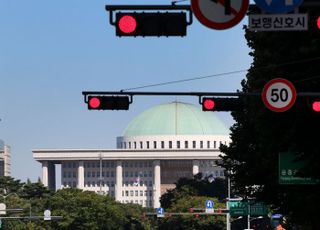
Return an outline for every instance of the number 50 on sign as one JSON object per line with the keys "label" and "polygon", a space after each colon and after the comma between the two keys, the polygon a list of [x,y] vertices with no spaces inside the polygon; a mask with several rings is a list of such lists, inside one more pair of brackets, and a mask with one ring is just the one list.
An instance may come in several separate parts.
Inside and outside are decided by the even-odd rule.
{"label": "number 50 on sign", "polygon": [[294,104],[296,99],[296,92],[295,88],[291,82],[285,79],[281,78],[277,78],[270,80],[264,87],[262,93],[262,99],[266,107],[271,110],[275,112],[282,112],[286,111],[291,108]]}

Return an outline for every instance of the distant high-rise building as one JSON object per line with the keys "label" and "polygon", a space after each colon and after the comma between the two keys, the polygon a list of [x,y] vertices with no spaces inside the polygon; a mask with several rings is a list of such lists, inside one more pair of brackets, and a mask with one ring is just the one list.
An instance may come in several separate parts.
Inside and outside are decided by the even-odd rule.
{"label": "distant high-rise building", "polygon": [[33,157],[42,164],[42,183],[52,189],[56,189],[56,183],[55,164],[61,164],[61,188],[78,188],[109,195],[121,203],[135,203],[143,206],[156,208],[160,206],[160,196],[168,189],[174,188],[177,180],[182,177],[190,178],[200,172],[205,176],[225,178],[224,169],[215,163],[221,159],[219,148],[221,144],[228,145],[230,141],[228,127],[212,112],[204,112],[198,107],[191,104],[175,102],[156,106],[143,112],[131,121],[121,136],[117,138],[117,149],[33,149]]}
{"label": "distant high-rise building", "polygon": [[6,145],[5,144],[3,140],[0,140],[0,177],[5,176],[11,176],[11,153],[10,146]]}

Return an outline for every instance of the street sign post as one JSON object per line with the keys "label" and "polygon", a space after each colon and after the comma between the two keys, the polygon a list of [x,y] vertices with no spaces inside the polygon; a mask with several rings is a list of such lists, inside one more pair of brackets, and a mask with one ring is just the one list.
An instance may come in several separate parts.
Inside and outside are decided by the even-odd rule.
{"label": "street sign post", "polygon": [[281,152],[283,153],[279,153],[279,184],[286,185],[300,185],[317,184],[320,182],[319,181],[315,179],[308,177],[302,177],[297,175],[302,168],[304,167],[305,163],[306,162],[299,161],[295,161],[295,156],[294,152]]}
{"label": "street sign post", "polygon": [[164,209],[160,207],[161,208],[158,208],[156,209],[157,217],[164,217]]}
{"label": "street sign post", "polygon": [[256,4],[265,12],[270,13],[286,13],[294,11],[294,9],[300,6],[303,1],[304,0],[255,0]]}
{"label": "street sign post", "polygon": [[249,4],[249,0],[217,0],[191,0],[191,4],[192,10],[197,19],[204,25],[212,29],[222,30],[230,28],[234,26],[240,22],[244,17],[246,15]]}
{"label": "street sign post", "polygon": [[245,216],[250,214],[250,216],[264,216],[268,215],[269,209],[267,205],[266,205],[262,202],[256,202],[252,200],[248,200],[250,201],[230,201],[229,203],[230,215],[233,216]]}
{"label": "street sign post", "polygon": [[249,20],[249,30],[252,31],[304,31],[308,30],[308,15],[306,14],[250,14],[248,18]]}
{"label": "street sign post", "polygon": [[205,213],[214,213],[214,202],[211,200],[206,200],[205,205]]}
{"label": "street sign post", "polygon": [[51,211],[49,210],[45,210],[44,213],[44,220],[51,220]]}
{"label": "street sign post", "polygon": [[295,88],[291,82],[285,79],[281,78],[277,78],[270,80],[264,87],[262,93],[262,99],[266,107],[271,110],[275,112],[283,112],[288,110],[294,105],[296,98],[296,92]]}
{"label": "street sign post", "polygon": [[0,203],[0,215],[6,215],[6,204],[4,203]]}

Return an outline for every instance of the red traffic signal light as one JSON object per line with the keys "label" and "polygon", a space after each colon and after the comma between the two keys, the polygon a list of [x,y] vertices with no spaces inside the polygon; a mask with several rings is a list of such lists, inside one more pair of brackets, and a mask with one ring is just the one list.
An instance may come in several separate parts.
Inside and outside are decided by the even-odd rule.
{"label": "red traffic signal light", "polygon": [[320,31],[320,16],[318,16],[317,19],[317,27]]}
{"label": "red traffic signal light", "polygon": [[137,22],[135,18],[133,16],[129,15],[124,15],[120,18],[119,18],[117,26],[119,30],[123,33],[128,34],[132,33],[136,30],[137,26]]}
{"label": "red traffic signal light", "polygon": [[132,12],[126,13],[122,12],[118,12],[116,15],[115,25],[116,27],[116,35],[119,36],[186,36],[186,30],[187,24],[186,13],[184,12]]}
{"label": "red traffic signal light", "polygon": [[242,102],[240,98],[230,97],[204,97],[202,100],[202,110],[205,111],[233,111],[240,110],[242,107]]}
{"label": "red traffic signal light", "polygon": [[318,101],[313,101],[312,104],[312,110],[315,112],[320,112],[320,100],[316,100]]}
{"label": "red traffic signal light", "polygon": [[128,110],[129,108],[130,101],[128,96],[88,96],[88,100],[87,102],[89,111],[90,110]]}

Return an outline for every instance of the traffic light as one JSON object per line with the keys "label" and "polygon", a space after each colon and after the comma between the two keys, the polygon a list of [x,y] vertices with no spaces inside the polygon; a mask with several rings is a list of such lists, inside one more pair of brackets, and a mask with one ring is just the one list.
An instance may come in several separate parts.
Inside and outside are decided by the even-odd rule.
{"label": "traffic light", "polygon": [[88,109],[91,110],[128,110],[129,108],[130,101],[128,96],[88,96],[87,105],[88,103]]}
{"label": "traffic light", "polygon": [[240,98],[236,97],[204,97],[202,100],[202,110],[205,111],[233,111],[240,110],[242,107],[242,102]]}
{"label": "traffic light", "polygon": [[116,35],[121,37],[122,36],[186,36],[187,21],[185,12],[131,12],[127,13],[123,12],[117,12],[116,15],[115,25],[116,27]]}
{"label": "traffic light", "polygon": [[316,112],[320,112],[320,98],[312,98],[314,99],[309,99],[309,103],[311,107],[312,111]]}

